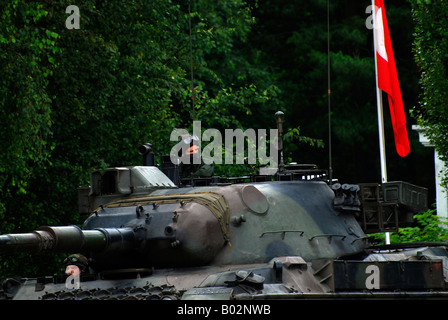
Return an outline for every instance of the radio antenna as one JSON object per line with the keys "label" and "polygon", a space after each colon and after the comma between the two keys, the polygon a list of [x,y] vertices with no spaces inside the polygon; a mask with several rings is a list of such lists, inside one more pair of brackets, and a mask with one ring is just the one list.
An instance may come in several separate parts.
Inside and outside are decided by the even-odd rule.
{"label": "radio antenna", "polygon": [[331,61],[330,54],[330,0],[327,0],[327,70],[328,92],[328,140],[329,146],[328,150],[329,154],[329,181],[330,187],[332,184],[332,178],[333,174],[332,163],[332,146],[331,123],[331,88],[330,83],[331,85],[330,74]]}
{"label": "radio antenna", "polygon": [[192,42],[192,38],[191,17],[191,10],[190,3],[191,1],[189,0],[188,5],[189,26],[189,34],[190,54],[190,63],[191,83],[191,97],[192,117],[193,122],[195,119],[195,104],[194,83],[194,78],[193,61]]}

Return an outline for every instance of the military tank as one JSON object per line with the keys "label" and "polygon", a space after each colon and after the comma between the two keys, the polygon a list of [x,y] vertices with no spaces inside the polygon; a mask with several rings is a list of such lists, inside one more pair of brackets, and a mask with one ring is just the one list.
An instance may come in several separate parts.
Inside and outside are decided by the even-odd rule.
{"label": "military tank", "polygon": [[83,257],[83,266],[77,274],[58,274],[36,278],[14,278],[2,279],[2,299],[31,300],[137,299],[146,300],[246,300],[269,299],[322,299],[447,298],[448,243],[420,243],[376,246],[367,234],[373,232],[386,232],[411,223],[413,214],[426,208],[427,190],[405,182],[342,184],[328,177],[327,172],[314,165],[282,164],[276,172],[268,171],[237,178],[206,177],[179,179],[178,168],[165,158],[160,169],[154,165],[154,155],[150,143],[138,148],[144,160],[142,166],[117,167],[91,172],[91,186],[78,188],[80,213],[91,213],[81,226],[43,226],[29,233],[0,235],[0,254],[13,254],[17,252],[36,254],[59,252],[77,254],[67,261],[77,265],[78,257]]}

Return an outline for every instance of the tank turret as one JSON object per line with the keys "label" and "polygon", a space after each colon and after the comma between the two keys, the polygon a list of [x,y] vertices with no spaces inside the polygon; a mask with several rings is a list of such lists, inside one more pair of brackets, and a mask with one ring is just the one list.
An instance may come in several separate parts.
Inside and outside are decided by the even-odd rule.
{"label": "tank turret", "polygon": [[268,183],[252,183],[156,190],[146,195],[140,195],[112,201],[97,208],[84,222],[82,229],[75,226],[43,227],[31,233],[0,235],[0,252],[79,252],[91,255],[92,265],[99,270],[138,267],[175,267],[200,266],[208,264],[224,265],[266,262],[278,255],[298,255],[308,260],[330,258],[356,254],[367,247],[367,238],[351,212],[338,212],[333,207],[334,194],[324,181],[279,181]]}

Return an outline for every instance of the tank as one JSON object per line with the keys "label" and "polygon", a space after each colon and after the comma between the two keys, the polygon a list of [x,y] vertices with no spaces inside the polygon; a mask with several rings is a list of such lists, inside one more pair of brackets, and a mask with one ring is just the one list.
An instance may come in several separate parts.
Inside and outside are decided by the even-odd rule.
{"label": "tank", "polygon": [[[91,186],[78,188],[80,213],[91,213],[81,226],[43,226],[29,233],[0,235],[0,255],[24,252],[35,254],[59,252],[69,254],[67,265],[72,261],[79,272],[33,278],[19,277],[3,279],[0,295],[3,299],[47,300],[122,299],[157,300],[246,300],[269,299],[311,299],[448,298],[447,281],[447,243],[420,243],[377,246],[366,233],[391,231],[412,223],[412,215],[426,207],[427,189],[404,182],[343,184],[328,177],[327,171],[308,164],[281,164],[277,172],[263,172],[236,178],[209,177],[180,180],[177,167],[168,161],[163,161],[161,169],[154,165],[153,146],[146,144],[137,149],[143,157],[143,166],[117,167],[91,172]],[[83,268],[78,262],[83,258]]]}

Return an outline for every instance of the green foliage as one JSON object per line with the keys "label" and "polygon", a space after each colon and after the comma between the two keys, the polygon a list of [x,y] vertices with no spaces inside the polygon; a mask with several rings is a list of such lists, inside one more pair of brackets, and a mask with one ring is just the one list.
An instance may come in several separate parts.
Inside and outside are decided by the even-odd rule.
{"label": "green foliage", "polygon": [[[448,240],[448,220],[435,214],[436,209],[430,209],[430,210],[414,215],[415,226],[413,227],[399,228],[398,232],[391,233],[390,243],[427,242],[443,242]],[[384,244],[384,233],[378,233],[371,235]]]}
{"label": "green foliage", "polygon": [[310,138],[310,137],[300,135],[300,127],[297,127],[293,128],[289,128],[285,134],[284,135],[284,141],[288,143],[288,142],[292,142],[296,140],[301,143],[305,143],[310,145],[314,147],[322,148],[326,145],[325,144],[321,139]]}
{"label": "green foliage", "polygon": [[4,217],[6,199],[10,199],[16,195],[27,194],[28,180],[36,171],[29,164],[34,163],[40,166],[48,165],[52,146],[49,142],[51,135],[51,98],[46,91],[48,80],[54,69],[53,56],[58,49],[55,45],[54,33],[48,32],[41,32],[37,27],[48,13],[41,5],[35,3],[19,4],[18,0],[0,4],[1,19],[4,27],[0,28],[0,64],[2,72],[0,79],[0,105],[2,109],[0,116],[0,121],[3,127],[0,133],[0,147],[2,151],[0,155],[0,196],[2,200],[0,204],[0,218]]}
{"label": "green foliage", "polygon": [[[81,224],[85,218],[77,214],[77,186],[89,184],[89,171],[111,166],[138,165],[141,160],[135,148],[142,143],[151,142],[154,147],[157,161],[171,149],[170,133],[176,127],[189,127],[192,123],[190,68],[189,23],[191,17],[192,31],[195,102],[195,117],[203,120],[205,127],[236,128],[243,126],[239,115],[249,116],[268,103],[275,106],[276,89],[266,73],[257,72],[241,51],[254,22],[249,5],[240,0],[211,2],[207,1],[193,1],[190,12],[186,1],[147,0],[122,1],[87,0],[77,2],[80,12],[80,29],[66,29],[66,6],[73,4],[66,0],[44,1],[2,1],[0,7],[2,25],[0,32],[0,122],[2,127],[0,131],[0,207],[1,233],[29,232],[41,225]],[[55,269],[58,257],[45,259],[34,265],[30,256],[22,254],[19,258],[0,257],[1,273],[18,272],[28,275],[51,274]]]}
{"label": "green foliage", "polygon": [[[448,2],[444,1],[432,1],[410,0],[413,8],[413,16],[415,24],[415,31],[414,48],[415,60],[421,71],[420,83],[421,87],[420,104],[414,108],[413,115],[416,119],[419,125],[425,128],[425,133],[434,145],[441,159],[448,164],[448,123],[446,120],[448,117],[448,96],[446,88],[448,87],[448,30],[446,27],[448,23]],[[444,186],[448,187],[448,172],[444,172]]]}

